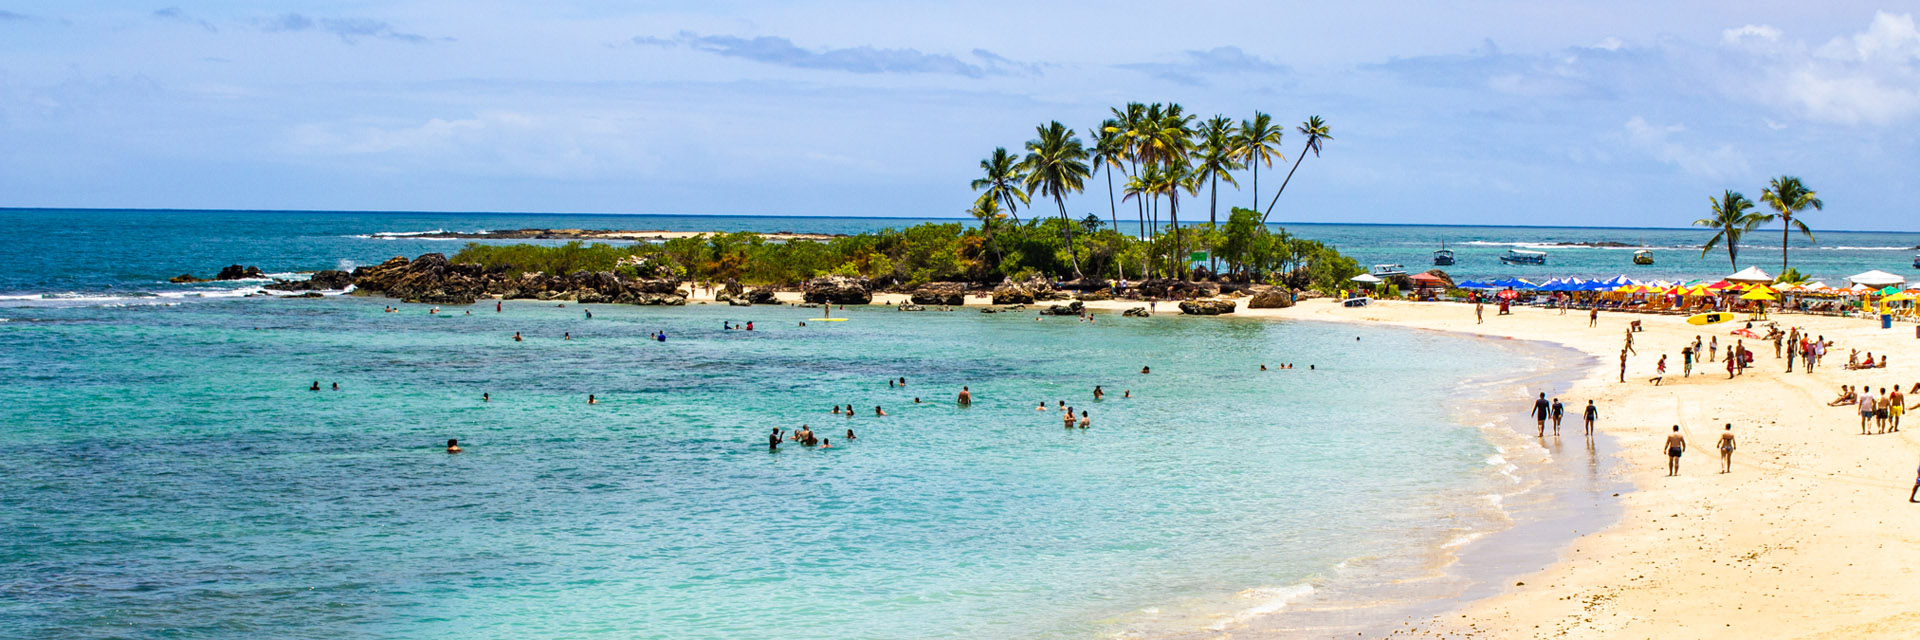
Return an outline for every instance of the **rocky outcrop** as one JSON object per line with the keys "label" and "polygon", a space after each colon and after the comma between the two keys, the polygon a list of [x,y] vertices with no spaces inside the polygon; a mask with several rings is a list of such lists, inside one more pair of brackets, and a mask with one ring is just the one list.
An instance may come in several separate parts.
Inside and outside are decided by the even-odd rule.
{"label": "rocky outcrop", "polygon": [[442,253],[428,253],[411,262],[403,257],[396,257],[376,266],[358,268],[352,273],[357,290],[380,293],[412,303],[445,304],[471,304],[487,291],[487,281],[481,268],[475,265],[460,265],[451,263]]}
{"label": "rocky outcrop", "polygon": [[1029,304],[1039,301],[1062,299],[1065,295],[1055,291],[1051,284],[1042,278],[1034,277],[1022,282],[1015,282],[1009,279],[994,289],[992,294],[993,304],[1001,305],[1010,304]]}
{"label": "rocky outcrop", "polygon": [[267,277],[259,268],[252,266],[243,267],[236,264],[224,268],[215,276],[215,280],[225,281],[247,279],[259,279]]}
{"label": "rocky outcrop", "polygon": [[1179,307],[1184,314],[1191,315],[1211,315],[1232,314],[1235,309],[1235,302],[1231,300],[1190,300],[1180,302]]}
{"label": "rocky outcrop", "polygon": [[830,275],[816,278],[807,282],[804,289],[803,298],[806,302],[830,304],[869,304],[872,300],[870,281],[864,277]]}
{"label": "rocky outcrop", "polygon": [[1250,298],[1247,303],[1248,308],[1257,309],[1271,309],[1288,308],[1294,305],[1294,300],[1290,292],[1278,287],[1274,287],[1257,293]]}
{"label": "rocky outcrop", "polygon": [[284,291],[305,291],[338,290],[343,289],[354,283],[354,277],[348,272],[336,270],[317,271],[309,280],[278,280],[262,287],[269,290]]}
{"label": "rocky outcrop", "polygon": [[752,302],[744,297],[730,297],[725,300],[730,306],[736,306],[747,307],[754,306]]}
{"label": "rocky outcrop", "polygon": [[916,312],[925,311],[925,307],[922,305],[910,303],[901,303],[897,308],[898,311],[907,312]]}
{"label": "rocky outcrop", "polygon": [[168,282],[179,284],[200,283],[209,282],[209,280],[198,278],[190,274],[182,274],[168,279]]}
{"label": "rocky outcrop", "polygon": [[914,304],[944,306],[960,306],[965,304],[965,293],[964,286],[958,283],[931,283],[920,287],[911,292],[910,299]]}
{"label": "rocky outcrop", "polygon": [[1141,282],[1136,288],[1139,294],[1164,299],[1181,299],[1211,297],[1218,294],[1219,290],[1218,286],[1209,282],[1193,282],[1161,278]]}
{"label": "rocky outcrop", "polygon": [[1003,285],[993,291],[991,300],[994,305],[1027,304],[1035,303],[1035,298],[1032,292],[1022,288]]}
{"label": "rocky outcrop", "polygon": [[757,288],[746,292],[743,295],[746,300],[753,304],[775,304],[779,303],[773,290],[761,288]]}
{"label": "rocky outcrop", "polygon": [[1151,317],[1151,313],[1147,307],[1133,307],[1122,312],[1122,317],[1137,317],[1142,318]]}
{"label": "rocky outcrop", "polygon": [[1078,316],[1085,312],[1084,304],[1079,301],[1074,301],[1067,304],[1059,304],[1051,305],[1040,312],[1044,315],[1065,316]]}
{"label": "rocky outcrop", "polygon": [[1103,290],[1084,292],[1076,294],[1076,299],[1080,301],[1103,301],[1113,299],[1113,295],[1109,291]]}
{"label": "rocky outcrop", "polygon": [[1455,289],[1455,282],[1445,271],[1438,269],[1433,269],[1426,272],[1428,274],[1436,277],[1440,279],[1444,288],[1451,289]]}

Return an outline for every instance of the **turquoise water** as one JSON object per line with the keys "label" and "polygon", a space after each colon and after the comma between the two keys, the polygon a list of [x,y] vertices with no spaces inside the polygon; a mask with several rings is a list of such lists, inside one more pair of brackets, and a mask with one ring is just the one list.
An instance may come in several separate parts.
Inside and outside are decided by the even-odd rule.
{"label": "turquoise water", "polygon": [[[0,311],[0,572],[0,634],[27,637],[151,637],[1068,638],[1173,634],[1231,624],[1299,597],[1424,566],[1442,545],[1501,523],[1485,497],[1512,489],[1488,432],[1459,423],[1443,406],[1469,372],[1536,370],[1539,356],[1461,337],[1309,323],[1169,317],[1035,322],[1031,315],[847,309],[851,322],[796,326],[819,311],[787,307],[625,308],[513,303],[429,315],[421,305],[383,314],[384,299],[228,299],[165,304],[23,305]],[[833,450],[765,446],[768,429],[807,424],[836,444]],[[1093,428],[1068,430],[1034,404],[1062,400],[1091,413]],[[756,332],[721,332],[722,320],[755,320]],[[978,398],[970,409],[951,402],[962,384]],[[854,404],[861,416],[830,415],[831,404]],[[446,438],[460,438],[466,454],[441,453]],[[315,379],[342,390],[306,391]],[[1299,370],[1258,372],[1286,361]]]}

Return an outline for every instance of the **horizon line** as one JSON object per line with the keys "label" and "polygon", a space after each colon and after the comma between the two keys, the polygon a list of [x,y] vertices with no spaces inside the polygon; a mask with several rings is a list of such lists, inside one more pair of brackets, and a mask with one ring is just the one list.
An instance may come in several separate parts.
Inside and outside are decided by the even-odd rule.
{"label": "horizon line", "polygon": [[[786,214],[645,213],[480,211],[301,209],[261,209],[142,207],[0,207],[0,212],[133,212],[156,213],[263,213],[348,214],[541,216],[616,217],[683,217],[770,218],[938,221],[972,221],[971,217],[932,217]],[[1414,226],[1460,228],[1573,229],[1675,231],[1695,230],[1695,227],[1612,226],[1415,223],[1380,222],[1337,222],[1278,221],[1265,223],[1265,226],[1364,226],[1395,227]],[[1830,228],[1815,230],[1825,232],[1914,234],[1920,231],[1908,231]],[[1179,225],[1190,228],[1195,224]]]}

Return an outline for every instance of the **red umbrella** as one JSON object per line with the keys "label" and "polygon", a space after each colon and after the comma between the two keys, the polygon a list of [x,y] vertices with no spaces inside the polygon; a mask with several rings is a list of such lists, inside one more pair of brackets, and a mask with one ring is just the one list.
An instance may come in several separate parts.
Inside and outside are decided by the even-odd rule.
{"label": "red umbrella", "polygon": [[1509,300],[1517,298],[1519,294],[1514,290],[1509,289],[1500,291],[1496,294],[1498,298],[1505,300]]}

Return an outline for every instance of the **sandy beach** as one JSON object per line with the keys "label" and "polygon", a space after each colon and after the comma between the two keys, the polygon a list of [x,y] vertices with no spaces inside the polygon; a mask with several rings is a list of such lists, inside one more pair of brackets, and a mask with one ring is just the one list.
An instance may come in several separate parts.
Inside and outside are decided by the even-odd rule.
{"label": "sandy beach", "polygon": [[[1618,443],[1631,491],[1620,495],[1621,520],[1599,532],[1582,532],[1550,567],[1517,567],[1520,576],[1498,594],[1440,616],[1404,621],[1393,636],[1451,638],[1822,638],[1913,637],[1920,632],[1920,615],[1909,595],[1920,592],[1920,505],[1907,502],[1920,461],[1919,425],[1884,435],[1861,435],[1854,406],[1830,407],[1842,384],[1909,390],[1920,378],[1920,344],[1910,323],[1882,331],[1874,320],[1790,314],[1771,318],[1784,328],[1797,326],[1836,343],[1815,373],[1788,373],[1769,342],[1748,339],[1756,364],[1731,381],[1719,360],[1696,365],[1693,376],[1683,376],[1679,350],[1696,336],[1720,336],[1722,353],[1741,321],[1704,327],[1670,316],[1602,312],[1597,326],[1589,327],[1586,312],[1520,308],[1503,317],[1488,305],[1485,324],[1476,324],[1471,305],[1440,303],[1378,302],[1366,308],[1344,308],[1329,300],[1311,300],[1289,309],[1236,311],[1237,317],[1282,318],[1391,326],[1552,343],[1592,356],[1591,371],[1573,372],[1562,441],[1581,441],[1578,413],[1590,398],[1602,409],[1598,429]],[[1679,477],[1667,477],[1663,444],[1675,424],[1689,444]],[[1714,443],[1729,422],[1739,442],[1731,474],[1721,474]],[[1886,370],[1847,371],[1844,366],[1851,348],[1889,357]],[[1630,321],[1642,321],[1624,383],[1619,382],[1618,357]],[[1486,399],[1511,404],[1515,416],[1526,416],[1532,397]],[[1660,386],[1649,383],[1661,354],[1668,356],[1668,375]],[[1134,301],[1100,301],[1086,306],[1109,311],[1141,306]],[[898,304],[905,296],[882,294],[874,304]]]}

